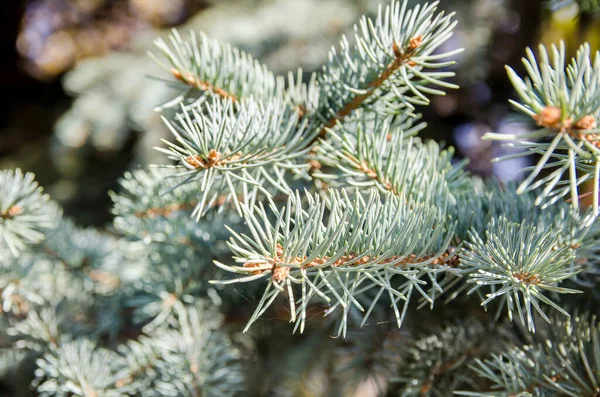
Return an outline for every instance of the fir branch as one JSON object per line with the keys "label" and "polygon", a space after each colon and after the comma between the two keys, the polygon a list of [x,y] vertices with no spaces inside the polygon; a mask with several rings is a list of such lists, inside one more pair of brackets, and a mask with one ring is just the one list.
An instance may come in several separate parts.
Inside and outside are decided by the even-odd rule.
{"label": "fir branch", "polygon": [[[269,276],[265,292],[246,329],[264,313],[280,293],[288,294],[291,320],[303,332],[308,304],[316,297],[331,305],[326,315],[339,308],[343,312],[339,332],[345,334],[349,309],[355,307],[364,313],[364,323],[383,293],[391,299],[399,327],[402,321],[413,290],[432,304],[439,287],[435,274],[448,270],[451,257],[447,252],[454,225],[448,223],[443,209],[416,203],[387,194],[382,202],[378,193],[373,190],[366,201],[360,194],[352,199],[344,192],[332,191],[325,201],[316,196],[309,196],[308,207],[303,209],[298,191],[289,200],[287,206],[280,209],[271,201],[270,208],[276,221],[270,220],[264,207],[260,204],[254,209],[243,206],[244,214],[252,235],[239,234],[230,229],[233,235],[230,245],[236,260],[242,266],[228,266],[215,261],[224,270],[244,275],[240,278],[219,282],[225,284],[252,281]],[[370,306],[365,307],[356,299],[370,289],[378,291]],[[432,283],[431,291],[425,291],[421,286],[421,277]],[[300,285],[301,297],[295,296],[294,285]]]}
{"label": "fir branch", "polygon": [[527,326],[530,331],[535,331],[532,306],[546,321],[550,321],[540,306],[540,302],[548,305],[568,316],[567,312],[544,295],[543,291],[561,293],[577,293],[582,291],[559,287],[558,283],[577,274],[582,268],[573,264],[574,255],[571,248],[559,245],[559,232],[554,232],[550,229],[539,230],[533,225],[525,221],[520,224],[510,222],[502,217],[498,220],[492,219],[487,228],[485,241],[478,235],[471,233],[466,249],[461,251],[460,260],[470,278],[467,282],[476,284],[469,292],[469,294],[483,288],[491,288],[482,304],[484,306],[498,298],[504,299],[498,310],[506,306],[509,317],[512,321],[515,309],[522,324]]}
{"label": "fir branch", "polygon": [[30,173],[23,174],[19,168],[14,171],[10,170],[0,170],[0,250],[6,247],[15,257],[25,249],[27,245],[38,243],[44,239],[44,232],[55,227],[57,222],[61,215],[59,207],[49,199],[48,195],[42,194],[43,189],[34,180],[34,175]]}
{"label": "fir branch", "polygon": [[566,320],[555,317],[548,334],[533,344],[515,348],[486,360],[478,360],[473,368],[479,376],[492,382],[492,392],[473,392],[461,391],[456,394],[479,397],[494,395],[520,396],[524,395],[549,396],[597,396],[600,379],[600,357],[599,332],[595,317],[577,316]]}
{"label": "fir branch", "polygon": [[57,349],[53,350],[37,361],[36,380],[34,384],[41,396],[65,396],[98,397],[102,396],[111,397],[123,396],[115,387],[115,375],[117,371],[123,364],[123,359],[116,353],[98,346],[90,340],[83,339],[75,341],[63,343]]}
{"label": "fir branch", "polygon": [[383,192],[387,191],[393,194],[418,201],[444,206],[448,203],[452,205],[456,204],[455,194],[464,178],[463,163],[453,167],[450,161],[454,150],[441,150],[438,144],[432,141],[425,143],[413,137],[425,124],[412,125],[410,118],[401,124],[407,131],[393,128],[390,119],[381,119],[377,117],[372,121],[365,115],[362,121],[356,123],[356,131],[343,128],[339,131],[330,131],[329,139],[321,141],[320,153],[323,162],[337,168],[340,172],[331,176],[318,171],[312,176],[323,178],[334,186],[352,186],[362,189],[376,188]]}
{"label": "fir branch", "polygon": [[[528,75],[524,80],[513,69],[507,67],[509,77],[522,101],[510,101],[516,108],[532,118],[539,128],[535,131],[517,135],[485,134],[485,139],[512,141],[511,145],[525,150],[517,156],[522,156],[534,153],[542,156],[535,167],[527,168],[530,172],[517,191],[524,192],[544,186],[537,199],[538,204],[545,201],[548,206],[569,193],[573,207],[579,208],[579,185],[588,180],[594,181],[593,195],[593,214],[598,215],[599,178],[600,174],[599,149],[600,131],[598,124],[600,116],[600,53],[597,52],[592,62],[589,45],[585,44],[580,47],[575,58],[567,66],[564,42],[558,48],[552,45],[551,58],[546,48],[539,45],[540,59],[539,63],[532,50],[527,49],[527,58],[522,59]],[[539,176],[543,169],[555,169],[546,176]],[[569,178],[568,184],[560,181],[565,174]],[[551,141],[535,142],[545,138]]]}
{"label": "fir branch", "polygon": [[457,324],[453,324],[442,327],[411,342],[405,354],[405,359],[398,364],[396,376],[391,379],[390,389],[404,397],[435,396],[445,395],[449,390],[455,390],[476,385],[475,379],[467,374],[465,370],[479,358],[483,358],[493,352],[500,352],[508,344],[509,338],[506,328],[501,325],[495,328],[472,319],[466,319]]}
{"label": "fir branch", "polygon": [[319,136],[324,137],[327,129],[333,127],[359,108],[375,108],[379,111],[394,114],[414,108],[413,104],[427,104],[428,100],[423,93],[443,95],[443,91],[427,87],[428,83],[450,88],[457,87],[440,79],[455,75],[450,72],[436,72],[425,70],[448,66],[453,62],[436,62],[442,59],[448,58],[461,50],[433,55],[434,51],[450,37],[455,24],[452,20],[452,15],[435,14],[437,3],[418,5],[413,9],[407,11],[407,0],[397,1],[393,0],[384,10],[380,8],[378,15],[375,20],[365,17],[355,27],[355,43],[351,44],[343,36],[339,53],[334,47],[319,78],[321,92],[318,116],[324,123]]}
{"label": "fir branch", "polygon": [[201,32],[198,39],[197,32],[191,31],[189,41],[184,41],[177,30],[173,30],[169,39],[171,46],[161,39],[156,39],[155,44],[164,57],[166,57],[171,67],[166,65],[150,52],[149,55],[160,65],[167,70],[177,79],[192,87],[234,102],[243,97],[252,97],[262,100],[281,96],[283,92],[283,80],[277,79],[266,67],[255,60],[248,54],[230,46],[209,38]]}
{"label": "fir branch", "polygon": [[191,180],[201,181],[199,189],[202,194],[193,214],[198,219],[204,214],[206,205],[210,205],[221,198],[223,190],[228,190],[227,201],[231,201],[239,208],[238,194],[242,193],[245,201],[253,201],[259,192],[271,195],[263,186],[263,181],[267,181],[276,188],[284,192],[290,191],[283,176],[287,172],[299,173],[305,167],[305,161],[298,161],[306,155],[312,136],[303,134],[308,122],[299,123],[297,113],[290,110],[288,106],[279,100],[271,100],[264,105],[250,100],[238,105],[226,101],[203,105],[197,104],[190,111],[184,108],[182,113],[177,116],[177,122],[165,121],[176,139],[176,143],[165,141],[169,148],[156,148],[178,163],[177,167],[187,170],[180,174]]}

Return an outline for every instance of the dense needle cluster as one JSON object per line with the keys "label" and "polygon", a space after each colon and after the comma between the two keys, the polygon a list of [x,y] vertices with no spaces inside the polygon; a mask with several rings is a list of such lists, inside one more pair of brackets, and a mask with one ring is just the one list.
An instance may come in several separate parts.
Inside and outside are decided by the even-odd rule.
{"label": "dense needle cluster", "polygon": [[[248,54],[197,33],[158,41],[154,57],[181,87],[183,93],[159,108],[172,135],[158,149],[165,156],[162,165],[126,173],[112,196],[114,221],[108,231],[81,228],[65,217],[27,172],[4,170],[0,174],[0,378],[14,375],[41,396],[223,396],[307,393],[343,395],[370,387],[372,395],[439,396],[453,392],[470,396],[597,396],[600,389],[600,357],[597,322],[588,303],[597,297],[600,232],[597,221],[600,172],[600,55],[584,44],[569,62],[563,45],[526,52],[524,77],[508,67],[508,74],[519,97],[511,103],[530,118],[534,130],[522,135],[487,134],[486,139],[504,140],[539,159],[520,186],[504,185],[468,174],[463,161],[453,161],[454,150],[418,137],[426,127],[417,110],[429,104],[429,98],[454,88],[452,66],[460,50],[446,46],[456,23],[453,15],[439,11],[437,3],[415,5],[394,0],[373,18],[363,17],[355,27],[353,38],[343,37],[320,72],[303,82],[302,75],[276,76]],[[586,209],[579,200],[584,187],[593,193],[592,207]],[[277,340],[286,340],[284,349],[275,348]]]}

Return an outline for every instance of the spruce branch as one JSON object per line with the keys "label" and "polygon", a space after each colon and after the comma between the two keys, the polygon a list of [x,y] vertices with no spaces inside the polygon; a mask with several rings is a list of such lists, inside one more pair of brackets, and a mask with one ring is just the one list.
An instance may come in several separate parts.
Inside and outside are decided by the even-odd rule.
{"label": "spruce branch", "polygon": [[[564,47],[541,50],[538,62],[530,49],[524,62],[528,77],[521,77],[509,68],[509,76],[521,98],[512,103],[538,125],[538,131],[522,135],[487,135],[542,157],[519,188],[479,179],[464,171],[464,162],[453,160],[453,149],[417,137],[424,126],[414,109],[455,85],[447,82],[457,49],[442,53],[455,25],[452,15],[437,12],[437,3],[409,7],[409,0],[394,0],[373,19],[363,18],[355,27],[352,43],[343,36],[340,48],[332,49],[328,63],[305,84],[300,71],[278,78],[247,54],[196,33],[184,40],[175,30],[169,42],[157,40],[158,51],[166,58],[165,68],[184,86],[184,93],[160,108],[172,136],[160,150],[172,163],[126,174],[113,198],[116,236],[76,226],[44,195],[29,173],[0,171],[0,344],[37,360],[32,391],[42,396],[172,396],[207,397],[248,395],[247,373],[259,375],[261,394],[299,392],[321,381],[323,394],[348,393],[358,384],[403,396],[443,396],[460,387],[469,396],[597,396],[600,389],[599,325],[565,308],[572,284],[596,288],[600,253],[600,223],[596,222],[598,197],[590,211],[580,210],[578,185],[593,179],[598,193],[600,143],[600,53],[592,62],[590,46],[583,46],[568,66]],[[235,332],[249,302],[253,302],[245,332],[271,312],[288,316],[296,331],[305,332],[307,319],[317,312],[328,317],[291,352],[272,342],[280,330],[270,322],[253,335],[229,335],[225,329]],[[460,295],[466,302],[411,322],[409,310],[434,305],[444,293],[448,301]],[[248,372],[234,338],[256,346],[257,369]],[[326,338],[335,320],[338,334],[354,339],[351,351],[330,354],[343,341]],[[477,303],[487,308],[492,302],[517,325],[488,319]],[[459,312],[463,319],[448,325],[439,322]],[[468,297],[486,321],[473,318]],[[287,366],[270,359],[273,352],[292,363]],[[0,373],[5,372],[5,357],[0,350]],[[305,190],[312,176],[317,192]],[[564,316],[545,314],[548,305]],[[380,326],[352,330],[353,324]],[[479,377],[464,371],[471,364]],[[559,200],[571,193],[571,203]],[[232,274],[222,279],[219,270]]]}
{"label": "spruce branch", "polygon": [[[69,305],[64,301],[58,305],[53,307],[48,305],[35,307],[28,310],[26,317],[19,321],[15,322],[7,331],[7,333],[17,339],[14,346],[20,349],[45,353],[50,349],[56,348],[61,340],[70,338],[69,331],[74,331],[84,332],[83,328],[77,329],[75,318],[82,315],[81,307],[85,305],[85,309],[90,310],[89,301],[79,307],[75,305]],[[69,306],[67,310],[64,310],[66,306]]]}
{"label": "spruce branch", "polygon": [[20,365],[28,359],[27,354],[21,350],[12,348],[6,348],[4,347],[0,349],[0,379],[10,379],[15,377],[15,373],[17,372]]}
{"label": "spruce branch", "polygon": [[157,232],[159,228],[155,226],[153,221],[158,218],[167,218],[180,211],[191,212],[197,204],[197,185],[193,183],[182,183],[185,179],[178,176],[174,170],[163,168],[152,168],[148,170],[136,170],[132,172],[126,172],[123,178],[119,180],[120,187],[119,191],[109,193],[114,203],[112,211],[115,216],[115,228],[126,235],[135,236],[144,236],[148,233]]}
{"label": "spruce branch", "polygon": [[556,231],[558,240],[557,247],[562,246],[569,249],[575,250],[578,259],[593,258],[599,230],[599,225],[593,221],[595,215],[590,211],[574,210],[568,202],[560,201],[551,206],[544,208],[535,204],[538,191],[532,191],[521,194],[517,193],[517,187],[514,183],[502,184],[494,180],[481,180],[475,177],[463,178],[468,183],[461,189],[454,188],[458,203],[456,207],[457,211],[454,217],[458,222],[458,234],[461,240],[468,239],[468,230],[483,236],[491,220],[503,217],[509,222],[518,223],[525,221],[535,226],[540,230],[552,229]]}
{"label": "spruce branch", "polygon": [[195,397],[200,396],[237,396],[243,394],[245,383],[245,378],[242,372],[241,354],[226,334],[219,329],[222,324],[220,316],[200,300],[170,318],[168,327],[159,328],[149,336],[141,336],[138,341],[131,340],[127,344],[119,346],[118,351],[127,363],[116,374],[116,384],[121,392],[146,397],[156,397],[170,395]]}
{"label": "spruce branch", "polygon": [[425,202],[443,206],[446,201],[456,205],[455,193],[464,179],[463,164],[459,164],[454,168],[450,161],[454,150],[441,150],[438,144],[432,141],[424,143],[413,136],[424,127],[424,123],[412,125],[412,118],[398,122],[401,127],[393,128],[391,119],[375,117],[372,121],[365,115],[362,121],[357,121],[355,130],[342,127],[339,131],[331,130],[327,140],[321,140],[320,151],[324,163],[337,168],[340,172],[331,176],[318,171],[312,176],[322,178],[336,186],[353,186],[363,190],[374,187],[383,192],[387,192],[420,202]]}
{"label": "spruce branch", "polygon": [[184,93],[158,108],[161,109],[174,107],[180,104],[188,105],[187,97],[191,97],[193,102],[203,102],[210,98],[240,102],[253,98],[259,102],[266,102],[275,98],[283,101],[302,118],[306,113],[313,112],[318,105],[319,90],[316,83],[316,73],[307,84],[302,81],[302,69],[297,70],[297,77],[290,72],[287,77],[287,87],[285,77],[273,75],[265,65],[254,59],[251,55],[229,45],[220,43],[204,34],[191,31],[188,39],[184,40],[174,28],[169,38],[170,45],[162,39],[155,40],[155,45],[164,58],[168,61],[168,65],[156,55],[149,53],[150,57],[177,80],[188,87]]}
{"label": "spruce branch", "polygon": [[121,180],[119,192],[110,192],[113,203],[114,225],[117,230],[132,240],[141,240],[149,244],[151,249],[157,244],[156,250],[169,250],[168,246],[183,247],[195,251],[199,254],[210,248],[215,253],[220,241],[228,237],[227,231],[213,226],[226,223],[234,224],[240,220],[238,215],[223,208],[229,192],[224,192],[211,203],[219,211],[208,211],[197,223],[190,216],[199,202],[198,193],[202,184],[198,181],[187,181],[185,177],[178,176],[177,170],[165,168],[152,168],[148,170],[138,170],[127,172]]}
{"label": "spruce branch", "polygon": [[115,375],[117,371],[123,364],[123,359],[116,353],[98,346],[90,340],[83,339],[70,342],[66,342],[44,355],[41,359],[37,360],[36,380],[34,384],[41,396],[70,396],[93,397],[105,396],[110,397],[122,396],[115,386]]}
{"label": "spruce branch", "polygon": [[191,397],[200,396],[214,397],[223,396],[233,397],[244,394],[245,386],[245,378],[242,371],[241,354],[228,337],[218,329],[221,325],[220,319],[215,312],[198,304],[189,307],[178,319],[173,332],[169,332],[160,340],[164,340],[172,354],[167,353],[160,364],[160,369],[166,376],[161,385],[164,391],[174,389],[182,395]]}
{"label": "spruce branch", "polygon": [[47,239],[40,248],[42,257],[49,261],[53,267],[54,271],[69,279],[69,283],[74,283],[90,293],[109,294],[121,286],[121,274],[126,274],[128,270],[121,268],[124,258],[124,254],[129,248],[125,243],[121,243],[113,237],[92,228],[79,228],[70,219],[63,219],[57,227],[49,233]]}
{"label": "spruce branch", "polygon": [[[251,232],[249,236],[230,229],[233,235],[230,244],[235,260],[242,266],[229,266],[215,261],[219,267],[230,272],[241,274],[240,278],[216,282],[223,284],[254,281],[269,276],[265,292],[246,329],[266,311],[280,293],[287,295],[290,311],[290,320],[302,333],[310,302],[317,297],[330,306],[325,316],[340,308],[342,312],[339,334],[345,334],[349,312],[353,307],[364,313],[363,324],[383,294],[390,299],[400,327],[412,294],[419,294],[432,305],[436,295],[441,290],[435,276],[450,269],[451,256],[448,251],[454,225],[448,221],[444,209],[409,201],[390,194],[381,196],[373,189],[367,199],[358,194],[352,199],[344,190],[338,191],[332,190],[326,199],[308,195],[308,205],[304,208],[298,191],[290,197],[286,206],[278,209],[271,200],[269,208],[275,220],[270,220],[266,210],[260,202],[254,209],[243,205],[244,216]],[[376,291],[375,298],[365,306],[357,298],[372,290]],[[426,283],[423,278],[432,285],[430,291],[420,286]],[[298,297],[295,285],[301,290]]]}
{"label": "spruce branch", "polygon": [[206,285],[202,282],[213,275],[211,267],[198,265],[196,257],[186,258],[175,255],[163,254],[154,265],[152,270],[145,278],[130,285],[128,289],[129,295],[125,300],[125,305],[133,310],[133,323],[142,324],[144,332],[150,332],[170,319],[174,314],[182,312],[187,306],[194,304],[197,300],[196,296],[206,293]]}
{"label": "spruce branch", "polygon": [[325,136],[326,130],[333,127],[359,108],[374,108],[389,115],[413,110],[415,104],[422,105],[429,102],[425,94],[443,95],[444,91],[426,86],[432,84],[448,88],[457,88],[454,84],[443,81],[443,78],[452,77],[454,73],[445,71],[439,72],[431,70],[450,66],[453,61],[445,61],[462,50],[456,50],[441,54],[434,54],[434,51],[450,38],[456,22],[452,21],[452,14],[445,16],[441,13],[435,14],[437,3],[418,5],[412,9],[407,9],[407,0],[393,1],[384,9],[380,8],[376,20],[365,17],[355,27],[355,39],[353,45],[343,36],[339,51],[333,48],[330,53],[328,62],[319,76],[318,82],[321,89],[318,116],[324,124],[320,132],[321,137]]}
{"label": "spruce branch", "polygon": [[30,173],[23,174],[21,169],[0,171],[0,250],[7,248],[15,257],[29,245],[38,243],[44,239],[44,232],[55,227],[57,222],[61,215],[59,207],[50,200],[48,195],[42,193],[43,189],[34,180],[34,175]]}
{"label": "spruce branch", "polygon": [[[157,63],[172,74],[174,78],[189,86],[188,90],[195,89],[200,91],[201,97],[214,96],[235,102],[252,97],[258,100],[268,100],[272,98],[282,98],[284,93],[284,80],[276,77],[263,65],[246,53],[228,45],[209,38],[204,34],[191,31],[188,40],[183,40],[178,31],[174,30],[169,38],[170,44],[161,39],[156,39],[155,44],[159,51],[170,65],[166,64],[152,53],[148,53]],[[186,95],[185,93],[169,105],[177,104]]]}
{"label": "spruce branch", "polygon": [[0,264],[0,286],[2,309],[5,313],[12,312],[16,315],[26,314],[29,310],[31,304],[41,304],[45,301],[44,297],[40,292],[40,280],[42,276],[39,271],[39,266],[36,266],[36,259],[30,256],[25,258],[21,257],[18,261],[12,261]]}
{"label": "spruce branch", "polygon": [[553,395],[548,393],[544,390],[539,388],[538,380],[544,376],[540,368],[540,362],[543,358],[538,350],[525,345],[522,349],[514,347],[504,353],[494,355],[486,360],[477,359],[473,368],[477,375],[490,380],[492,384],[491,391],[487,392],[469,391],[456,391],[455,394],[467,396],[480,397],[507,396],[522,397],[528,397],[532,396],[541,397],[549,397]]}
{"label": "spruce branch", "polygon": [[507,329],[501,325],[495,328],[473,319],[466,319],[457,324],[451,324],[442,327],[411,341],[405,354],[405,359],[398,364],[396,376],[391,378],[390,389],[404,397],[439,396],[446,395],[448,391],[466,388],[472,388],[476,383],[475,379],[465,370],[479,358],[483,358],[494,352],[500,352],[508,344],[509,338]]}
{"label": "spruce branch", "polygon": [[[527,49],[527,58],[522,58],[527,72],[527,78],[522,78],[511,68],[507,67],[508,75],[521,100],[511,102],[518,110],[531,117],[539,128],[535,131],[522,134],[505,135],[490,133],[485,135],[485,139],[511,141],[510,145],[525,150],[515,156],[523,156],[533,153],[541,156],[536,166],[524,169],[530,173],[519,187],[519,192],[529,191],[543,186],[538,196],[537,203],[551,204],[570,193],[573,208],[579,208],[579,185],[588,180],[594,181],[593,196],[593,214],[598,215],[598,205],[600,170],[600,130],[597,123],[600,118],[600,53],[597,52],[592,61],[589,44],[585,44],[580,47],[575,58],[566,66],[565,44],[561,42],[559,47],[552,46],[550,55],[544,46],[539,46],[539,62],[531,49]],[[553,170],[542,177],[541,173],[544,170]],[[567,176],[568,182],[563,181],[563,176]]]}
{"label": "spruce branch", "polygon": [[59,306],[64,301],[77,302],[83,305],[91,305],[92,295],[92,287],[81,277],[72,275],[69,271],[53,263],[47,258],[32,255],[13,263],[9,266],[0,268],[0,286],[1,300],[4,312],[14,317],[19,318],[26,316],[33,310],[38,310],[38,308]]}
{"label": "spruce branch", "polygon": [[380,394],[384,394],[385,390],[389,388],[389,384],[399,367],[405,363],[406,347],[411,341],[411,336],[409,331],[405,329],[398,329],[393,323],[385,322],[384,311],[380,311],[371,317],[371,323],[360,328],[350,329],[342,346],[337,353],[342,359],[342,364],[336,368],[337,376],[342,379],[347,390],[354,390],[362,383],[368,382],[375,383]]}
{"label": "spruce branch", "polygon": [[573,250],[559,243],[559,233],[550,229],[538,229],[532,224],[526,221],[519,223],[510,222],[502,216],[499,220],[492,219],[487,227],[485,242],[479,235],[472,233],[465,249],[461,251],[460,260],[469,275],[468,283],[476,284],[469,292],[469,294],[483,288],[490,289],[482,303],[483,307],[496,299],[502,299],[499,310],[506,306],[509,317],[512,321],[515,311],[522,324],[527,326],[530,331],[535,331],[532,307],[547,321],[551,321],[541,309],[540,303],[547,304],[565,315],[570,315],[557,304],[544,295],[544,292],[567,293],[577,293],[581,291],[556,286],[563,280],[573,277],[581,271],[580,267],[573,264],[574,256]]}
{"label": "spruce branch", "polygon": [[8,258],[4,261],[0,260],[0,295],[4,311],[18,317],[27,316],[31,310],[36,310],[40,307],[53,307],[61,305],[63,301],[76,301],[80,303],[90,303],[93,294],[104,295],[114,292],[120,283],[121,275],[127,273],[125,268],[121,273],[117,270],[123,262],[123,252],[127,247],[123,245],[119,247],[114,240],[91,229],[78,229],[69,220],[63,220],[56,228],[52,230],[44,241],[17,258]]}
{"label": "spruce branch", "polygon": [[163,354],[161,343],[159,338],[142,335],[136,340],[130,340],[126,343],[117,347],[118,352],[127,363],[117,372],[115,385],[123,392],[137,392],[141,395],[146,396],[159,396],[156,383],[160,378],[160,373],[156,367],[162,358]]}
{"label": "spruce branch", "polygon": [[[304,135],[308,121],[299,122],[297,113],[280,100],[274,99],[263,104],[250,100],[237,104],[227,101],[217,101],[212,104],[196,104],[190,109],[182,108],[182,113],[178,114],[175,121],[165,121],[175,138],[175,142],[165,141],[167,148],[156,148],[177,163],[176,167],[185,169],[181,175],[200,182],[199,190],[202,194],[193,214],[198,220],[204,213],[206,206],[211,206],[222,197],[223,190],[228,190],[225,201],[231,201],[239,208],[240,201],[253,201],[259,191],[269,196],[270,194],[263,186],[265,180],[275,188],[287,193],[289,188],[283,176],[287,172],[301,173],[306,164],[307,147],[315,134]],[[239,200],[239,194],[243,194],[243,200]]]}
{"label": "spruce branch", "polygon": [[196,303],[170,318],[169,325],[158,330],[150,337],[142,336],[140,340],[121,345],[114,351],[101,347],[90,339],[69,340],[63,337],[55,339],[45,354],[37,362],[36,378],[33,384],[42,396],[121,396],[125,395],[151,397],[170,395],[195,397],[200,396],[237,396],[242,392],[245,380],[241,370],[241,355],[226,335],[219,330],[221,323],[220,316],[200,302]]}
{"label": "spruce branch", "polygon": [[492,383],[492,391],[456,392],[460,395],[481,397],[499,395],[522,396],[534,395],[539,396],[596,396],[599,390],[600,378],[600,350],[598,325],[594,316],[578,315],[568,319],[554,318],[545,337],[538,339],[532,344],[513,348],[505,353],[499,354],[485,360],[478,360],[473,369],[481,377]]}

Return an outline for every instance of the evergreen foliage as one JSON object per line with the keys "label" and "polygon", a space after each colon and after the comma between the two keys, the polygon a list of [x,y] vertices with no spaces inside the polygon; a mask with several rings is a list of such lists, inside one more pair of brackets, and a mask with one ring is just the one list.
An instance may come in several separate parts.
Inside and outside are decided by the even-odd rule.
{"label": "evergreen foliage", "polygon": [[[455,25],[454,17],[437,11],[437,3],[416,5],[394,0],[371,19],[364,17],[356,26],[353,41],[343,38],[321,71],[304,83],[301,76],[277,77],[246,53],[193,32],[187,40],[174,31],[169,44],[159,40],[155,57],[182,86],[182,94],[160,108],[172,135],[158,150],[167,156],[157,167],[125,174],[118,192],[112,192],[114,221],[108,232],[81,228],[65,217],[28,174],[6,170],[0,173],[0,293],[3,315],[0,319],[0,376],[17,371],[39,396],[223,396],[310,393],[318,389],[322,395],[349,395],[357,380],[375,384],[375,393],[405,396],[442,396],[453,392],[471,396],[595,396],[599,391],[600,356],[597,324],[590,304],[597,286],[599,165],[600,55],[584,44],[569,63],[564,45],[527,53],[524,79],[509,67],[508,74],[520,99],[511,103],[535,122],[538,129],[523,135],[487,134],[488,139],[505,140],[540,159],[520,186],[504,185],[470,175],[451,149],[417,136],[425,128],[416,107],[428,105],[429,97],[453,88],[451,67],[460,49],[443,48]],[[294,324],[285,331],[299,333],[278,354],[289,366],[261,362],[261,353],[275,345],[276,328],[284,318]],[[580,200],[585,182],[591,182],[592,205],[588,210]],[[293,351],[295,338],[305,351]]]}

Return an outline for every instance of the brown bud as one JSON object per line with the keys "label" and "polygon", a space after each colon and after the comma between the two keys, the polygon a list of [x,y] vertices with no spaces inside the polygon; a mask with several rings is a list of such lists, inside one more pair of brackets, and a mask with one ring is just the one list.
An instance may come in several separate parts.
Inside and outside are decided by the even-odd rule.
{"label": "brown bud", "polygon": [[414,37],[409,41],[408,50],[410,52],[411,52],[415,50],[422,45],[422,36],[420,35],[418,35]]}
{"label": "brown bud", "polygon": [[170,293],[165,299],[164,298],[162,303],[163,307],[168,308],[172,307],[176,303],[178,299],[177,298],[174,294]]}
{"label": "brown bud", "polygon": [[272,277],[275,281],[282,282],[286,278],[289,273],[290,268],[287,266],[275,266]]}
{"label": "brown bud", "polygon": [[313,172],[322,168],[322,165],[318,160],[312,159],[308,161],[309,167],[310,172]]}
{"label": "brown bud", "polygon": [[573,126],[573,128],[583,130],[589,130],[597,128],[597,122],[594,116],[590,115],[586,115],[579,119]]}
{"label": "brown bud", "polygon": [[214,149],[211,149],[208,156],[210,160],[215,160],[220,156],[219,152]]}
{"label": "brown bud", "polygon": [[22,213],[22,208],[16,205],[12,205],[6,212],[0,212],[0,218],[5,219],[9,219],[14,217]]}
{"label": "brown bud", "polygon": [[216,151],[215,149],[211,149],[209,152],[206,166],[209,167],[218,163],[221,157],[221,156],[220,152]]}
{"label": "brown bud", "polygon": [[556,128],[560,127],[561,115],[561,109],[555,106],[546,106],[541,112],[533,117],[539,127],[540,126],[552,128]]}
{"label": "brown bud", "polygon": [[188,156],[185,160],[188,164],[195,168],[198,168],[203,167],[203,160],[200,156],[196,155],[192,156]]}

